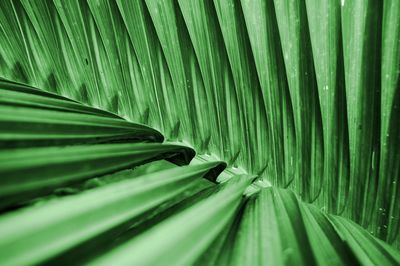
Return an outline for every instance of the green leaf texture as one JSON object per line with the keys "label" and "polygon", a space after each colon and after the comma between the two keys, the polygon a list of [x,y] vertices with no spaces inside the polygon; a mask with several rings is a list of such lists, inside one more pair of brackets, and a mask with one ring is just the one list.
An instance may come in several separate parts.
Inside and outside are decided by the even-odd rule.
{"label": "green leaf texture", "polygon": [[70,262],[109,265],[302,265],[399,265],[400,240],[400,1],[394,0],[236,0],[140,0],[136,1],[106,0],[49,1],[5,0],[0,2],[0,236],[0,265],[63,264]]}

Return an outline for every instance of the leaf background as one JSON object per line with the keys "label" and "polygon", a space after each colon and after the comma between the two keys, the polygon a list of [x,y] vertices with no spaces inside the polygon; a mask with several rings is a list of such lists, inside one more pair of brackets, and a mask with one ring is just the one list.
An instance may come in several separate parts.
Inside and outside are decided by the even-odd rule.
{"label": "leaf background", "polygon": [[129,120],[146,124],[160,130],[170,139],[190,143],[201,153],[210,154],[271,182],[275,186],[289,188],[297,193],[303,201],[313,203],[321,209],[353,220],[380,238],[397,247],[400,243],[399,228],[400,122],[400,2],[395,0],[375,1],[356,0],[352,1],[232,1],[182,1],[52,1],[4,0],[0,6],[0,76],[39,87],[118,114]]}

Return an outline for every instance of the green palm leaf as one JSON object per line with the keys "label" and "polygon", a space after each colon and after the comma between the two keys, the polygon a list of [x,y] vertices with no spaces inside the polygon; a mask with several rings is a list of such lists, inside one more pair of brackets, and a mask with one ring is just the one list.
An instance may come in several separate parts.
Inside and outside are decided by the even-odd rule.
{"label": "green palm leaf", "polygon": [[151,0],[129,1],[111,0],[47,1],[5,0],[0,3],[0,197],[0,264],[9,265],[90,263],[108,265],[188,265],[258,265],[329,264],[400,265],[400,195],[400,2],[395,0],[376,1],[348,0],[337,1],[287,0],[213,0]]}

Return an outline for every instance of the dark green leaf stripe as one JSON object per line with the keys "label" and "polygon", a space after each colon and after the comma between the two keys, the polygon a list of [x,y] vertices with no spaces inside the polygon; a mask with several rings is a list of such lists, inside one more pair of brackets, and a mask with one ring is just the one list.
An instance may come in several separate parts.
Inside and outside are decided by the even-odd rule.
{"label": "dark green leaf stripe", "polygon": [[179,163],[187,164],[195,154],[190,148],[176,145],[164,144],[139,144],[109,144],[87,145],[79,145],[60,147],[30,148],[0,151],[0,182],[1,206],[17,203],[21,201],[47,192],[52,189],[65,184],[95,176],[142,164],[149,161],[164,158],[175,160]]}
{"label": "dark green leaf stripe", "polygon": [[8,104],[25,106],[29,107],[63,111],[101,115],[107,117],[118,118],[120,117],[113,113],[87,106],[81,104],[68,98],[59,96],[59,95],[51,93],[21,84],[0,79],[0,104]]}

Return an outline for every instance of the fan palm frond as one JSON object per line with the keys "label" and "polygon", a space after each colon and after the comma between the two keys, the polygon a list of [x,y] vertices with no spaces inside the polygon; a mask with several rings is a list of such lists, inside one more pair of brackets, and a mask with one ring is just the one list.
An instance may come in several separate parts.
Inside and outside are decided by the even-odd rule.
{"label": "fan palm frond", "polygon": [[3,0],[0,4],[0,214],[0,264],[21,265],[42,263],[57,264],[70,262],[108,265],[139,264],[199,265],[244,264],[363,264],[400,265],[400,232],[400,1],[328,0],[324,1],[302,0],[201,0],[151,0],[129,1],[116,0],[60,1]]}

